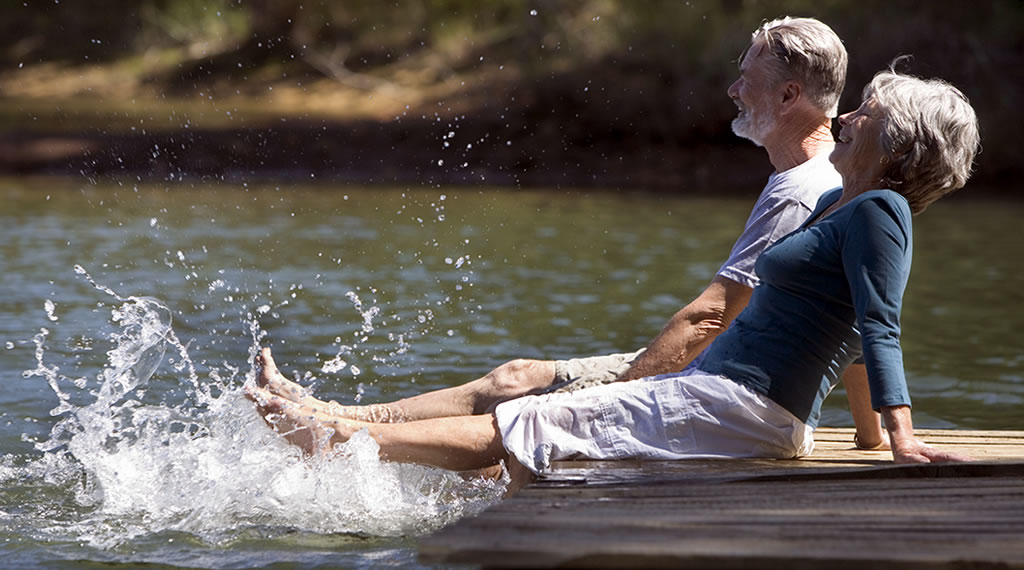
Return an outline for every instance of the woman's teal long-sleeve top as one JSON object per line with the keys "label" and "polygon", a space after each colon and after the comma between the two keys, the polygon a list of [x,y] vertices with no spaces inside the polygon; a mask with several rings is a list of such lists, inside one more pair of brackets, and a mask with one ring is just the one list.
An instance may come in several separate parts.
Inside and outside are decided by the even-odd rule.
{"label": "woman's teal long-sleeve top", "polygon": [[822,401],[837,382],[846,366],[862,354],[866,364],[873,407],[910,405],[900,345],[900,310],[913,256],[911,211],[905,198],[891,190],[867,191],[818,221],[818,215],[840,198],[841,189],[824,194],[808,222],[767,249],[756,262],[755,270],[761,280],[745,310],[709,348],[700,367],[705,372],[723,375],[768,397],[814,428],[818,423]]}

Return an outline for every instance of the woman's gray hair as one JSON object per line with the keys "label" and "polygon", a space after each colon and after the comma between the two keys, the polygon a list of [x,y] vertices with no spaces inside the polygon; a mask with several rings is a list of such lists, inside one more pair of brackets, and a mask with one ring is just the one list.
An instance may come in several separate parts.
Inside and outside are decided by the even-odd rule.
{"label": "woman's gray hair", "polygon": [[881,183],[906,197],[914,214],[919,213],[937,199],[964,186],[970,175],[974,159],[980,148],[980,137],[977,117],[967,98],[955,87],[939,79],[924,79],[899,73],[891,69],[877,73],[863,91],[863,100],[873,98],[884,115],[881,138],[881,144],[889,163]]}
{"label": "woman's gray hair", "polygon": [[779,80],[795,79],[803,84],[809,100],[829,118],[836,117],[839,99],[845,84],[848,58],[847,52],[840,39],[830,27],[816,19],[783,17],[763,24],[753,32],[751,45],[762,39],[778,63],[776,69]]}

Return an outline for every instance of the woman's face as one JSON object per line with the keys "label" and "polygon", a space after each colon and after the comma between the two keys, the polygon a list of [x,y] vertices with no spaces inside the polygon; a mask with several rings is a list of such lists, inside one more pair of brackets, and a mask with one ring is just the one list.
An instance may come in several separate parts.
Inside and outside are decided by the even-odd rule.
{"label": "woman's face", "polygon": [[874,98],[865,101],[855,111],[841,115],[838,119],[840,126],[835,147],[829,158],[844,179],[844,185],[850,181],[863,181],[877,184],[881,179],[889,160],[881,144],[883,113]]}

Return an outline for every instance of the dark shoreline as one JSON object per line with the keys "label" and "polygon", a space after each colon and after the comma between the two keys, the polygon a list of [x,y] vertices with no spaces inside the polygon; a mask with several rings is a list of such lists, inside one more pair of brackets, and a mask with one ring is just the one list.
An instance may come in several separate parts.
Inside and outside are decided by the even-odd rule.
{"label": "dark shoreline", "polygon": [[846,112],[859,105],[861,87],[902,53],[914,56],[900,63],[905,73],[945,79],[963,90],[978,112],[983,146],[970,190],[1014,199],[1024,168],[1015,151],[1018,127],[1011,118],[1024,91],[1019,75],[1024,5],[1008,0],[980,4],[949,2],[896,2],[874,11],[840,4],[810,8],[805,2],[703,3],[582,2],[550,5],[531,15],[521,2],[431,4],[414,15],[406,7],[349,3],[338,11],[305,8],[297,1],[265,3],[283,10],[268,18],[262,2],[232,3],[240,29],[208,28],[198,11],[191,21],[208,45],[164,36],[150,14],[105,0],[111,11],[77,3],[19,4],[4,8],[11,46],[0,54],[0,175],[67,175],[94,178],[129,176],[148,181],[192,180],[321,181],[378,185],[615,188],[695,195],[744,192],[761,186],[772,169],[763,151],[729,133],[736,108],[725,92],[736,77],[736,61],[754,27],[784,13],[817,17],[833,26],[850,51],[846,88],[838,108]]}
{"label": "dark shoreline", "polygon": [[[702,146],[627,140],[594,142],[588,146],[563,145],[561,141],[527,135],[520,138],[490,137],[486,128],[469,135],[466,123],[460,124],[459,139],[476,141],[470,150],[443,149],[436,125],[416,130],[370,121],[329,126],[294,125],[268,128],[194,129],[141,134],[37,132],[9,132],[0,134],[0,176],[76,176],[92,179],[131,177],[146,183],[165,181],[332,183],[384,186],[459,186],[612,190],[619,189],[702,196],[747,194],[748,189],[761,187],[772,168],[763,150],[738,139],[734,144],[717,141]],[[989,173],[979,168],[969,184],[971,196],[1017,198],[1011,191],[1024,172]]]}
{"label": "dark shoreline", "polygon": [[518,139],[491,137],[486,131],[468,136],[465,124],[459,129],[460,140],[474,140],[471,150],[443,149],[436,127],[418,130],[400,129],[368,121],[330,127],[296,126],[210,130],[197,129],[146,134],[0,133],[0,175],[67,175],[93,178],[131,176],[146,181],[172,181],[185,179],[230,180],[259,180],[293,182],[327,181],[376,185],[387,184],[579,188],[631,188],[662,192],[715,193],[752,184],[760,185],[772,169],[762,150],[738,140],[736,145],[714,144],[695,146],[637,144],[633,141],[607,141],[580,148],[529,136]]}

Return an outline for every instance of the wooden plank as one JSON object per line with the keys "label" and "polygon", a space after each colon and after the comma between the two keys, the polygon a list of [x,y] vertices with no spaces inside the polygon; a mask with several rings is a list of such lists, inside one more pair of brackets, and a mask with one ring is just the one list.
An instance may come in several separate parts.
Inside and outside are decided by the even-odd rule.
{"label": "wooden plank", "polygon": [[[983,460],[1010,459],[1024,461],[1024,431],[1008,431],[1002,432],[986,431],[936,430],[915,430],[915,433],[929,444]],[[815,453],[808,459],[815,461],[827,460],[834,461],[891,461],[891,454],[887,451],[866,451],[856,450],[853,444],[853,428],[819,428],[815,433]]]}
{"label": "wooden plank", "polygon": [[569,566],[608,567],[630,566],[700,568],[922,568],[1007,567],[1024,568],[1024,432],[963,432],[920,430],[926,442],[952,449],[999,456],[1000,460],[971,463],[893,466],[890,454],[853,450],[851,429],[821,429],[815,454],[803,460],[698,460],[667,462],[559,462],[552,473],[473,519],[466,519],[421,541],[420,554],[424,562],[526,567]]}
{"label": "wooden plank", "polygon": [[[1024,484],[1018,476],[978,485],[952,488],[935,479],[924,485],[908,480],[879,487],[876,481],[829,481],[706,483],[603,489],[604,493],[534,492],[497,506],[475,520],[469,532],[456,533],[455,544],[445,544],[453,535],[443,530],[420,549],[425,561],[464,562],[494,566],[628,566],[729,567],[814,566],[827,563],[831,568],[856,565],[941,567],[955,563],[1024,565]],[[439,558],[433,557],[453,545],[458,547]]]}
{"label": "wooden plank", "polygon": [[[1024,440],[1024,431],[1016,430],[964,430],[915,428],[915,434],[926,438],[931,436],[967,438],[988,437],[994,437],[1004,439]],[[825,437],[837,437],[852,440],[854,428],[819,427],[814,432],[816,440]]]}

